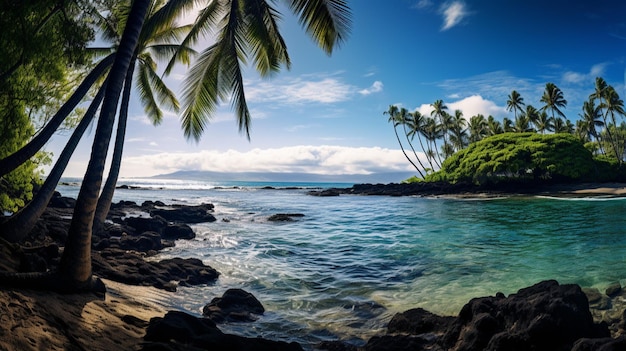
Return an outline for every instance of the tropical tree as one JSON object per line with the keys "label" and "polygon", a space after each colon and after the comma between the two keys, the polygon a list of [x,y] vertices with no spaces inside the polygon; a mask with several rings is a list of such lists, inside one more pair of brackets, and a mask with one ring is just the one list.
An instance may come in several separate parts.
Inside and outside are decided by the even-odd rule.
{"label": "tropical tree", "polygon": [[[188,64],[194,51],[189,48],[181,47],[178,43],[188,32],[191,26],[177,26],[175,21],[177,13],[173,12],[170,16],[162,13],[169,10],[164,0],[153,0],[151,4],[134,54],[131,60],[124,85],[118,117],[118,123],[111,165],[106,181],[99,198],[94,219],[94,230],[102,229],[112,201],[121,165],[130,97],[133,85],[139,93],[141,102],[148,117],[154,125],[160,124],[163,117],[162,106],[178,113],[179,103],[173,92],[166,86],[157,70],[157,60],[170,60],[175,53],[178,61]],[[119,43],[121,33],[129,12],[130,3],[121,2],[109,14],[109,18],[102,18],[100,22],[105,38],[113,42],[115,48]],[[114,28],[111,24],[118,24]]]}
{"label": "tropical tree", "polygon": [[438,169],[441,167],[442,160],[437,146],[437,140],[441,139],[443,135],[441,130],[441,126],[437,123],[435,119],[427,116],[422,131],[423,135],[427,141],[428,146],[427,155],[434,163]]}
{"label": "tropical tree", "polygon": [[530,118],[525,114],[519,116],[515,119],[513,128],[514,132],[520,133],[524,133],[533,131],[533,129],[531,125]]}
{"label": "tropical tree", "polygon": [[548,115],[545,111],[543,111],[537,114],[538,118],[534,121],[535,128],[539,133],[544,134],[547,132],[554,131],[555,127],[555,125],[554,127],[555,121],[550,117]]}
{"label": "tropical tree", "polygon": [[[424,117],[417,109],[413,112],[409,113],[408,118],[406,118],[404,124],[407,129],[406,131],[406,135],[410,145],[412,146],[412,139],[413,141],[416,135],[422,151],[426,156],[426,150],[423,144],[421,131],[423,126],[424,121]],[[423,170],[427,173],[427,168],[424,166],[414,148],[413,149],[415,156]],[[432,170],[433,166],[428,157],[427,157]]]}
{"label": "tropical tree", "polygon": [[443,138],[444,144],[447,143],[447,135],[450,124],[449,114],[447,112],[448,107],[444,103],[442,100],[437,100],[430,105],[433,109],[431,112],[431,117],[433,117],[436,123],[439,124],[439,129]]}
{"label": "tropical tree", "polygon": [[601,128],[604,127],[604,123],[602,119],[602,115],[600,109],[596,107],[595,103],[593,99],[589,99],[583,103],[582,114],[578,114],[583,122],[587,125],[586,132],[590,140],[594,140],[598,141],[599,136],[597,128]]}
{"label": "tropical tree", "polygon": [[468,132],[466,126],[467,122],[463,115],[462,111],[458,109],[454,111],[454,115],[452,118],[452,123],[450,129],[450,143],[453,147],[453,151],[458,151],[464,148],[468,145]]}
{"label": "tropical tree", "polygon": [[469,134],[470,132],[469,140],[470,144],[481,140],[488,135],[488,126],[487,121],[483,114],[478,114],[471,117],[469,123]]}
{"label": "tropical tree", "polygon": [[513,90],[509,95],[507,99],[507,108],[506,106],[507,111],[513,111],[514,113],[514,117],[517,118],[517,114],[518,110],[521,114],[523,111],[523,106],[525,105],[524,100],[519,93],[515,90]]}
{"label": "tropical tree", "polygon": [[508,117],[504,117],[506,118],[503,118],[502,127],[504,132],[514,132],[514,122],[510,119]]}
{"label": "tropical tree", "polygon": [[561,110],[561,108],[565,108],[567,104],[567,100],[564,99],[563,92],[553,83],[547,83],[543,94],[540,100],[544,105],[540,110],[542,111],[551,110],[553,120],[555,117],[555,112],[561,117],[565,118],[564,114]]}
{"label": "tropical tree", "polygon": [[419,172],[421,177],[423,178],[423,174],[421,172],[419,168],[412,160],[406,152],[397,131],[397,127],[400,125],[404,126],[408,115],[408,111],[404,108],[399,109],[396,105],[390,105],[387,111],[383,112],[384,115],[388,115],[388,122],[392,123],[397,140],[402,152],[407,160],[413,165],[415,169]]}
{"label": "tropical tree", "polygon": [[488,135],[490,136],[498,134],[504,133],[504,130],[501,123],[495,119],[492,115],[489,115],[487,119],[487,123]]}
{"label": "tropical tree", "polygon": [[[616,116],[624,116],[625,113],[623,100],[619,96],[619,95],[613,87],[609,85],[605,88],[603,96],[604,100],[602,106],[605,110],[605,115],[604,120],[606,126],[606,121],[609,120],[611,125],[617,127]],[[607,133],[609,137],[609,140],[613,148],[614,155],[616,156],[621,166],[623,158],[623,153],[620,153],[620,145],[621,141],[619,136],[613,134],[611,128],[607,128]],[[610,120],[607,118],[610,117]],[[617,131],[617,128],[614,130]]]}

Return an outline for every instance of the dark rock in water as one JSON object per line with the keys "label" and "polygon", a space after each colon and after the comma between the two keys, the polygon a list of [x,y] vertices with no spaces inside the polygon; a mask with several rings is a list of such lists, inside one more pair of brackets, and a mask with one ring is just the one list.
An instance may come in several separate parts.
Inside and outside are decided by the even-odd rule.
{"label": "dark rock in water", "polygon": [[168,226],[168,221],[162,217],[158,216],[153,216],[152,218],[136,217],[129,217],[124,220],[124,224],[135,229],[136,233],[142,233],[148,231],[152,231],[157,233],[162,234],[164,228]]}
{"label": "dark rock in water", "polygon": [[68,197],[61,196],[61,194],[57,192],[56,191],[48,204],[48,207],[57,208],[73,209],[75,207],[76,201],[75,199]]}
{"label": "dark rock in water", "polygon": [[608,287],[607,288],[605,292],[607,296],[612,297],[616,296],[622,291],[622,287],[620,283],[619,282],[615,282]]}
{"label": "dark rock in water", "polygon": [[108,248],[100,252],[93,252],[92,256],[94,273],[100,277],[105,278],[132,285],[153,286],[163,289],[174,290],[176,285],[170,282],[175,281],[182,286],[213,283],[220,275],[215,269],[203,264],[200,260],[191,258],[187,259],[177,258],[169,259],[156,262],[145,261],[141,255],[124,250]]}
{"label": "dark rock in water", "polygon": [[195,233],[191,227],[185,224],[169,224],[163,229],[162,236],[164,239],[169,240],[188,239],[186,240],[192,239],[196,237]]}
{"label": "dark rock in water", "polygon": [[[389,324],[389,334],[385,339],[371,338],[364,350],[405,350],[399,347],[402,343],[412,343],[415,350],[481,350],[500,351],[535,350],[539,351],[570,350],[576,341],[582,338],[604,338],[610,336],[606,323],[595,324],[590,313],[587,298],[578,285],[560,285],[555,281],[544,281],[506,297],[502,294],[492,297],[475,298],[465,305],[457,317],[438,317],[420,309],[410,310],[395,316]],[[579,351],[588,350],[580,347]]]}
{"label": "dark rock in water", "polygon": [[295,216],[295,218],[305,217],[304,216],[304,214],[294,213],[278,213],[280,214],[275,214],[270,216],[267,221],[293,221]]}
{"label": "dark rock in water", "polygon": [[262,315],[265,311],[264,307],[252,294],[241,289],[229,289],[224,293],[222,297],[215,298],[208,304],[203,307],[203,315],[217,323],[228,321],[241,322],[253,321],[257,319],[254,315]]}
{"label": "dark rock in water", "polygon": [[137,236],[126,235],[122,236],[119,240],[119,248],[125,250],[132,250],[142,252],[147,252],[153,250],[160,250],[164,248],[162,241],[161,235],[155,232],[147,231]]}
{"label": "dark rock in water", "polygon": [[406,333],[415,335],[445,330],[451,325],[455,318],[450,316],[446,317],[439,316],[429,312],[421,308],[416,308],[394,315],[388,325],[388,333]]}
{"label": "dark rock in water", "polygon": [[214,207],[212,204],[203,204],[195,206],[183,206],[171,209],[154,209],[150,210],[150,214],[154,217],[159,216],[167,220],[167,221],[183,223],[196,223],[213,222],[217,219],[208,211],[212,211]]}
{"label": "dark rock in water", "polygon": [[197,318],[183,312],[175,311],[169,311],[163,318],[157,317],[151,319],[144,338],[143,350],[202,350],[255,351],[302,351],[301,345],[294,343],[267,340],[262,338],[249,338],[227,334],[220,331],[212,320],[204,318]]}
{"label": "dark rock in water", "polygon": [[314,190],[308,192],[309,195],[316,196],[324,197],[339,196],[342,192],[341,190],[333,188],[329,189],[327,189],[318,191]]}

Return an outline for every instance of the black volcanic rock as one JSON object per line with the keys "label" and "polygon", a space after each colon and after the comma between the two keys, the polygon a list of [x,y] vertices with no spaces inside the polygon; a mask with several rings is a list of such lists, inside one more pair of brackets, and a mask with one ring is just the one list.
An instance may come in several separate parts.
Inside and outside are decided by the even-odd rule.
{"label": "black volcanic rock", "polygon": [[150,214],[154,217],[159,216],[170,222],[187,223],[191,224],[196,223],[213,222],[217,220],[210,212],[215,207],[211,204],[202,204],[195,206],[185,206],[175,207],[171,209],[161,209],[157,208],[150,210]]}
{"label": "black volcanic rock", "polygon": [[215,298],[203,308],[203,315],[208,318],[218,323],[226,321],[235,321],[239,322],[252,321],[256,320],[255,315],[262,315],[265,311],[260,301],[250,293],[240,289],[229,289],[224,293],[222,297]]}

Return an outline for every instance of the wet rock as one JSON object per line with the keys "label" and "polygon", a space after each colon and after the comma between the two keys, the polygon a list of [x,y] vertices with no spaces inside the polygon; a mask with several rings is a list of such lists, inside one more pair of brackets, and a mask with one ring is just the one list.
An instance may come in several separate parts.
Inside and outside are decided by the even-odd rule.
{"label": "wet rock", "polygon": [[214,322],[206,318],[197,318],[183,312],[175,311],[170,311],[163,317],[152,318],[147,329],[144,339],[147,343],[143,345],[143,350],[191,350],[200,349],[205,350],[254,351],[303,351],[298,343],[288,343],[280,341],[273,341],[260,338],[249,338],[226,334],[220,331]]}
{"label": "wet rock", "polygon": [[152,250],[159,250],[163,249],[164,245],[163,246],[161,235],[155,232],[147,231],[137,236],[126,235],[122,236],[119,240],[119,248],[125,250],[132,250],[142,252],[146,252]]}
{"label": "wet rock", "polygon": [[309,191],[308,194],[313,196],[326,197],[340,196],[342,192],[341,190],[333,188],[329,189]]}
{"label": "wet rock", "polygon": [[161,209],[157,208],[150,210],[150,214],[154,217],[159,216],[170,222],[187,223],[196,223],[213,222],[217,219],[210,213],[215,207],[211,204],[202,204],[195,206],[172,206],[172,209]]}
{"label": "wet rock", "polygon": [[163,289],[175,290],[176,285],[184,286],[206,284],[214,282],[220,274],[211,267],[203,264],[201,260],[190,258],[186,259],[174,258],[157,262],[145,261],[142,256],[137,253],[112,248],[108,248],[100,252],[92,252],[93,272],[100,277],[105,278],[132,285],[153,286]]}
{"label": "wet rock", "polygon": [[294,221],[294,218],[299,218],[304,217],[304,214],[296,213],[278,213],[280,214],[275,214],[270,216],[267,221],[277,221],[279,222]]}
{"label": "wet rock", "polygon": [[446,317],[439,316],[429,312],[421,308],[416,308],[394,315],[388,325],[388,333],[405,333],[417,335],[426,333],[441,332],[446,330],[456,318],[450,316]]}
{"label": "wet rock", "polygon": [[48,204],[48,207],[57,208],[72,209],[75,207],[76,201],[75,199],[68,197],[61,196],[61,194],[57,192],[56,191]]}
{"label": "wet rock", "polygon": [[217,323],[228,321],[245,322],[257,320],[257,315],[262,315],[265,310],[261,303],[252,294],[241,289],[229,289],[224,293],[222,297],[215,298],[208,304],[203,307],[203,315]]}
{"label": "wet rock", "polygon": [[626,350],[626,337],[622,336],[616,339],[610,338],[604,338],[594,339],[584,338],[577,341],[574,345],[571,351],[621,351]]}
{"label": "wet rock", "polygon": [[195,233],[191,227],[185,224],[169,224],[164,228],[162,233],[162,237],[167,240],[173,240],[184,239],[188,240],[196,237]]}
{"label": "wet rock", "polygon": [[610,297],[614,297],[621,293],[622,289],[622,287],[620,283],[618,282],[616,282],[609,285],[605,291],[606,295]]}

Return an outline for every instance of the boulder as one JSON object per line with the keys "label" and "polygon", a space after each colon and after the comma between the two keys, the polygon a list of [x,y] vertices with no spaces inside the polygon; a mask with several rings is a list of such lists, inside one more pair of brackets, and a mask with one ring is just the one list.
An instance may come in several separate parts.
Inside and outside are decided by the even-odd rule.
{"label": "boulder", "polygon": [[142,233],[148,231],[156,232],[157,233],[162,234],[163,230],[168,225],[168,221],[162,217],[158,216],[154,216],[150,218],[140,217],[129,217],[124,220],[124,224],[130,227],[134,228],[136,233]]}
{"label": "boulder", "polygon": [[276,221],[280,222],[293,221],[295,217],[296,218],[304,217],[304,214],[296,213],[279,213],[277,214],[271,215],[268,219],[268,221]]}
{"label": "boulder", "polygon": [[432,313],[421,308],[416,308],[394,315],[388,325],[388,333],[404,333],[416,335],[428,333],[440,333],[448,329],[449,326],[454,322],[455,318],[450,316],[446,317],[439,316]]}
{"label": "boulder", "polygon": [[187,239],[187,240],[195,238],[195,233],[191,227],[186,224],[168,224],[163,230],[162,235],[163,239],[170,240]]}
{"label": "boulder", "polygon": [[215,207],[211,204],[200,204],[202,205],[190,206],[171,206],[174,208],[168,209],[163,209],[155,208],[149,211],[152,216],[160,216],[168,221],[182,223],[196,223],[213,222],[217,220],[210,212]]}
{"label": "boulder", "polygon": [[255,315],[262,315],[265,310],[261,303],[252,294],[241,289],[229,289],[224,293],[222,297],[215,298],[208,304],[203,307],[203,315],[217,323],[228,321],[234,321],[238,322],[253,321],[257,319]]}
{"label": "boulder", "polygon": [[150,320],[144,339],[147,343],[143,344],[143,350],[198,350],[259,351],[303,351],[302,347],[294,342],[290,343],[268,340],[261,338],[250,338],[226,334],[220,331],[212,320],[205,318],[198,318],[180,311],[170,311],[163,317],[157,317]]}

